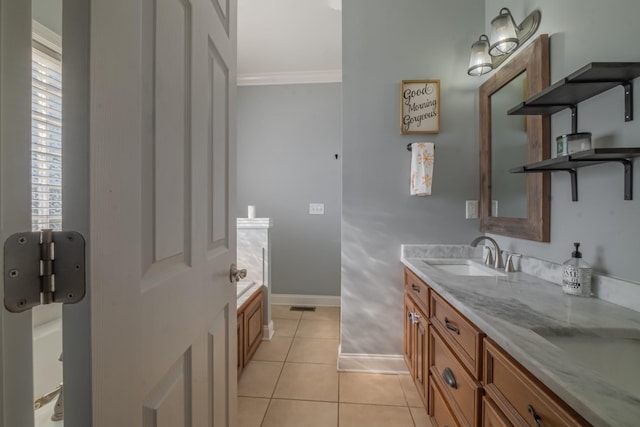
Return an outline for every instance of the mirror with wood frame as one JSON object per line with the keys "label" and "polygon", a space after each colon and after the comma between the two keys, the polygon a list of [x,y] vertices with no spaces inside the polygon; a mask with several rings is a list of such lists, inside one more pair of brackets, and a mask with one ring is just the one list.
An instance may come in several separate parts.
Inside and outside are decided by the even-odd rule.
{"label": "mirror with wood frame", "polygon": [[[480,120],[480,231],[524,239],[546,242],[550,240],[550,173],[509,174],[508,169],[550,158],[550,116],[512,116],[511,123],[519,120],[521,132],[526,132],[526,144],[523,137],[519,149],[517,138],[513,138],[511,147],[507,140],[511,138],[513,126],[507,125],[504,116],[508,113],[501,107],[491,109],[493,105],[504,99],[505,92],[521,91],[522,99],[513,103],[512,107],[548,86],[550,82],[549,37],[544,33],[506,63],[481,85],[479,90]],[[492,201],[499,199],[497,212],[492,212]],[[508,207],[519,203],[522,205],[517,210]],[[518,188],[527,194],[515,194]],[[503,216],[500,215],[502,205]]]}

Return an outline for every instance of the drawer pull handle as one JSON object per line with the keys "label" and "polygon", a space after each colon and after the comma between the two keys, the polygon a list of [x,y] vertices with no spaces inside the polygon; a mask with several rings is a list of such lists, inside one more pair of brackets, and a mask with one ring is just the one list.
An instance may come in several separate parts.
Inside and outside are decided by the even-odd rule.
{"label": "drawer pull handle", "polygon": [[445,317],[445,324],[446,328],[454,332],[458,335],[460,334],[460,329],[455,326]]}
{"label": "drawer pull handle", "polygon": [[457,383],[454,375],[450,368],[445,368],[442,373],[442,377],[447,384],[452,388],[457,389]]}
{"label": "drawer pull handle", "polygon": [[543,423],[542,425],[542,420],[541,418],[536,412],[532,405],[528,405],[527,409],[528,411],[532,416],[535,422],[537,427],[544,427]]}
{"label": "drawer pull handle", "polygon": [[411,287],[412,290],[418,293],[420,293],[420,288],[414,284],[412,284]]}

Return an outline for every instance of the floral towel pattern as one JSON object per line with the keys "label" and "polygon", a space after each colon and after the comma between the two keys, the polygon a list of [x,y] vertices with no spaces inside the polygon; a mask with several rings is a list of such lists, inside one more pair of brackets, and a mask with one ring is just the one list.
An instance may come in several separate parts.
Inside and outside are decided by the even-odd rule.
{"label": "floral towel pattern", "polygon": [[411,172],[410,195],[423,196],[431,195],[434,158],[434,143],[430,142],[418,142],[411,145],[412,158],[411,163]]}

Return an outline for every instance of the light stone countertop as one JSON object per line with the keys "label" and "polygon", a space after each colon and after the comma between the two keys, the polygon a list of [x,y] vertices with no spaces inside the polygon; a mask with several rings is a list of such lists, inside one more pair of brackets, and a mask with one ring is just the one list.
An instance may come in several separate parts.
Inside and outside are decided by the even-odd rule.
{"label": "light stone countertop", "polygon": [[458,246],[426,245],[421,250],[416,246],[403,246],[401,261],[465,316],[569,405],[595,426],[622,426],[637,427],[640,423],[640,397],[612,384],[593,370],[582,365],[566,353],[533,331],[548,328],[640,329],[640,313],[599,299],[577,297],[564,294],[558,285],[524,273],[509,273],[505,276],[456,276],[443,272],[425,263],[423,258],[467,258],[476,257],[480,254],[474,248]]}

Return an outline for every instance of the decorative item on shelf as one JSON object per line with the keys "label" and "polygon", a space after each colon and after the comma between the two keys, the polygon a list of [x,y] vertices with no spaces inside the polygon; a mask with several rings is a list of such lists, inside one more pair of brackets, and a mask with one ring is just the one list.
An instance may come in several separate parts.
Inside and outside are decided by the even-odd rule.
{"label": "decorative item on shelf", "polygon": [[583,132],[579,133],[572,133],[559,136],[556,139],[556,152],[557,156],[562,156],[575,153],[581,151],[587,150],[591,148],[591,138],[592,134],[589,132]]}
{"label": "decorative item on shelf", "polygon": [[401,134],[433,134],[439,132],[440,120],[440,80],[403,80],[401,84]]}
{"label": "decorative item on shelf", "polygon": [[537,31],[541,18],[541,14],[539,10],[534,10],[517,26],[508,8],[502,8],[497,16],[491,21],[491,39],[483,33],[479,38],[472,46],[468,72],[470,76],[479,76],[487,73],[496,68],[503,62]]}

